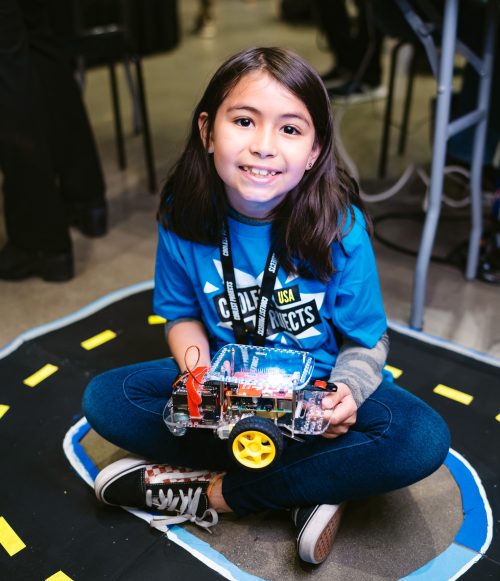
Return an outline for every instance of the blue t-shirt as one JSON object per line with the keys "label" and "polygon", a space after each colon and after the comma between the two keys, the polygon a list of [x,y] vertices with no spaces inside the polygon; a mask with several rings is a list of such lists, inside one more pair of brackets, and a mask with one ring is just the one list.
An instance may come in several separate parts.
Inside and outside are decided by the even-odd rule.
{"label": "blue t-shirt", "polygon": [[[339,334],[371,349],[386,330],[386,319],[382,301],[376,264],[371,244],[361,212],[355,208],[355,220],[352,228],[342,241],[343,250],[337,242],[332,245],[333,262],[337,271],[327,283],[286,274],[281,267],[276,279],[267,332],[266,346],[277,346],[308,351],[314,356],[316,362],[313,377],[327,377],[335,363],[339,347],[337,340]],[[212,354],[225,344],[234,342],[229,308],[225,293],[219,247],[200,244],[183,239],[160,225],[155,274],[154,311],[170,321],[182,318],[193,318],[202,321],[208,332]],[[271,230],[271,223],[245,223],[229,216],[228,224],[236,282],[242,315],[249,328],[255,325],[259,291],[269,250]]]}

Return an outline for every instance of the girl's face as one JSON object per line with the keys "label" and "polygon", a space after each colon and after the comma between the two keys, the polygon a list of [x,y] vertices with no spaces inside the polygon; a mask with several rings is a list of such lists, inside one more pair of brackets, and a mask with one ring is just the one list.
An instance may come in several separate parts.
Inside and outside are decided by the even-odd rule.
{"label": "girl's face", "polygon": [[[213,154],[215,167],[225,186],[230,205],[241,214],[258,219],[266,218],[269,214],[301,180],[306,170],[310,169],[320,153],[320,148],[315,142],[315,131],[312,119],[304,103],[267,73],[262,71],[255,71],[242,77],[220,106],[216,114],[212,133],[210,137],[208,151]],[[202,113],[198,121],[203,139],[207,113]]]}

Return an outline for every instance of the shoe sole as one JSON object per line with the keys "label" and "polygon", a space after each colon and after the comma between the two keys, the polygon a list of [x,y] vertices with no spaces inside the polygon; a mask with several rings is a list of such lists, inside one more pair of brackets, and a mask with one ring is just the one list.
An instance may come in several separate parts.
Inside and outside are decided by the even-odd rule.
{"label": "shoe sole", "polygon": [[119,478],[129,473],[135,471],[138,467],[150,464],[152,462],[139,458],[124,458],[113,463],[100,471],[95,480],[94,487],[96,496],[102,503],[109,504],[104,498],[104,494],[108,486],[114,482]]}
{"label": "shoe sole", "polygon": [[346,84],[350,80],[351,76],[343,76],[345,77],[340,77],[335,79],[327,80],[323,79],[323,83],[328,92],[329,89],[330,90],[336,89],[341,86]]}
{"label": "shoe sole", "polygon": [[84,236],[92,238],[97,237],[101,237],[107,234],[108,226],[108,215],[107,206],[96,207],[85,210],[76,208],[68,211],[70,225],[79,230]]}
{"label": "shoe sole", "polygon": [[[338,531],[340,526],[344,505],[337,506],[333,505],[320,505],[317,511],[312,513],[308,521],[304,526],[297,541],[298,551],[300,558],[304,561],[314,564],[322,563],[326,559],[330,553]],[[314,517],[315,523],[315,527],[319,532],[317,536],[312,536],[306,543],[303,539],[307,537],[307,529]],[[337,509],[332,514],[333,508]]]}
{"label": "shoe sole", "polygon": [[48,282],[65,282],[74,278],[74,271],[72,266],[63,271],[59,272],[41,267],[34,267],[30,266],[30,267],[19,269],[17,271],[11,272],[7,275],[4,273],[0,273],[0,280],[15,281],[20,281],[36,277]]}
{"label": "shoe sole", "polygon": [[360,104],[374,101],[384,99],[387,97],[387,89],[384,87],[380,87],[372,91],[368,91],[365,93],[353,93],[349,95],[336,96],[335,94],[330,95],[331,100],[334,104],[343,105],[349,105]]}

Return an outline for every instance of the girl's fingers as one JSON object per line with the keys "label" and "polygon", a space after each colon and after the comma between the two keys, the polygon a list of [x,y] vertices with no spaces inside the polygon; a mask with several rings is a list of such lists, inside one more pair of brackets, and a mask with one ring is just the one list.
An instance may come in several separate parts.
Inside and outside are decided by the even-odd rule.
{"label": "girl's fingers", "polygon": [[327,429],[323,434],[323,437],[328,438],[335,438],[344,434],[347,433],[351,426],[355,424],[357,415],[355,411],[349,415],[342,421],[338,423],[333,420],[333,413],[330,417],[330,424]]}
{"label": "girl's fingers", "polygon": [[330,424],[335,425],[341,424],[347,421],[353,414],[356,415],[357,408],[354,400],[351,398],[342,400],[333,410],[331,414],[330,420]]}

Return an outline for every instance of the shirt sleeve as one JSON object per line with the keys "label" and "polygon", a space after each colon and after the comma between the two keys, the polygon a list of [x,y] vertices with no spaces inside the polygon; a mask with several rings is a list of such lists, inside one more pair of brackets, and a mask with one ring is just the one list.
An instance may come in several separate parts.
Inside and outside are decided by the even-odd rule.
{"label": "shirt sleeve", "polygon": [[375,391],[382,381],[382,374],[389,350],[389,337],[385,332],[373,348],[362,347],[351,341],[347,340],[343,343],[338,355],[335,366],[332,371],[330,377],[330,381],[334,383],[344,383],[350,388],[356,403],[359,408],[368,397]]}
{"label": "shirt sleeve", "polygon": [[189,272],[189,265],[193,262],[186,257],[187,244],[172,233],[159,224],[155,271],[155,283],[153,304],[154,312],[170,321],[182,318],[201,320],[201,311],[199,301],[196,296],[192,273]]}
{"label": "shirt sleeve", "polygon": [[368,348],[373,348],[387,328],[387,323],[381,293],[379,279],[374,254],[369,236],[366,230],[361,213],[357,213],[355,223],[352,229],[343,241],[343,252],[344,258],[341,270],[337,275],[339,279],[335,300],[332,311],[332,323],[340,334],[358,344]]}

